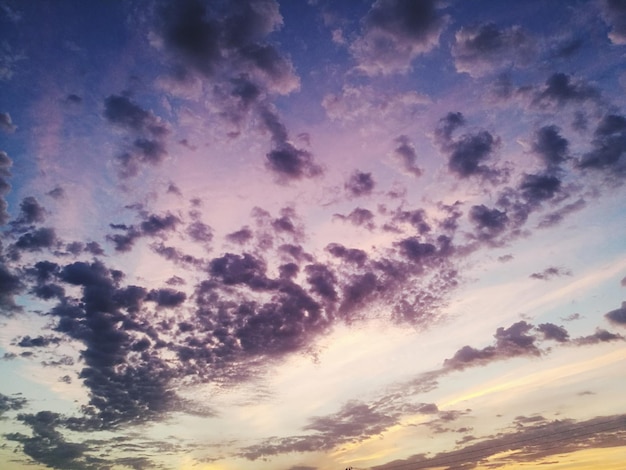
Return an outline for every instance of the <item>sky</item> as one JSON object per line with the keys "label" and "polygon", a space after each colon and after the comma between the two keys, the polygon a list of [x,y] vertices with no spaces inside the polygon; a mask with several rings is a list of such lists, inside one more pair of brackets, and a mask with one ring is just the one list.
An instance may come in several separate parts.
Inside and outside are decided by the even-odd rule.
{"label": "sky", "polygon": [[92,0],[0,0],[0,465],[4,469],[137,470],[514,469],[620,469],[626,459],[626,5],[623,0],[516,1],[406,0]]}

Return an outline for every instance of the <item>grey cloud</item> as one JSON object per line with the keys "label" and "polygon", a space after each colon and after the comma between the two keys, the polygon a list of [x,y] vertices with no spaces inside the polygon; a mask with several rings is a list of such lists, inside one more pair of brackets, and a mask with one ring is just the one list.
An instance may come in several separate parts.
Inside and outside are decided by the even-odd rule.
{"label": "grey cloud", "polygon": [[589,101],[595,101],[599,100],[600,96],[598,89],[580,80],[574,79],[569,75],[560,72],[552,74],[547,80],[545,84],[541,89],[536,91],[532,103],[537,106],[543,107],[550,106],[563,106],[569,104],[580,104]]}
{"label": "grey cloud", "polygon": [[11,187],[7,180],[11,175],[10,169],[13,163],[13,162],[6,152],[0,150],[0,226],[5,225],[8,221],[10,217],[7,211],[8,205],[4,198],[11,188]]}
{"label": "grey cloud", "polygon": [[44,208],[40,205],[36,198],[30,196],[23,199],[20,204],[20,214],[17,222],[27,224],[40,223],[45,221],[45,216],[46,212]]}
{"label": "grey cloud", "polygon": [[491,22],[475,27],[462,29],[456,33],[456,42],[453,46],[452,51],[457,71],[466,72],[473,76],[481,76],[505,67],[522,67],[528,65],[537,52],[535,42],[520,26],[513,26],[507,29],[501,28]]}
{"label": "grey cloud", "polygon": [[608,35],[613,44],[622,45],[626,44],[626,7],[622,1],[618,0],[602,0],[601,2],[602,16],[609,25],[611,29]]}
{"label": "grey cloud", "polygon": [[550,266],[552,267],[545,268],[542,272],[538,272],[532,273],[529,277],[533,279],[544,280],[548,280],[557,277],[568,276],[572,275],[571,271],[558,267]]}
{"label": "grey cloud", "polygon": [[598,328],[594,334],[576,338],[572,341],[578,345],[589,345],[601,343],[605,342],[618,341],[618,340],[623,341],[624,337],[619,334],[612,333],[604,329]]}
{"label": "grey cloud", "polygon": [[23,452],[34,460],[52,468],[66,468],[70,470],[96,470],[101,462],[97,459],[90,460],[86,459],[85,453],[88,449],[88,445],[68,442],[57,428],[61,425],[63,420],[59,414],[48,411],[41,411],[35,414],[19,414],[18,419],[32,428],[32,437],[19,433],[11,433],[4,435],[8,440],[22,443]]}
{"label": "grey cloud", "polygon": [[352,442],[358,442],[381,433],[391,426],[397,423],[397,415],[390,415],[380,411],[364,403],[353,401],[347,403],[336,413],[326,416],[312,418],[309,424],[304,427],[302,431],[312,431],[312,433],[282,438],[275,438],[269,439],[262,443],[244,448],[239,456],[252,460],[256,460],[263,457],[293,452],[307,452],[331,449],[341,444]]}
{"label": "grey cloud", "polygon": [[104,116],[110,123],[123,129],[132,137],[132,144],[128,145],[124,151],[116,157],[119,177],[130,178],[138,174],[143,164],[158,165],[167,154],[165,139],[169,131],[167,126],[151,112],[147,111],[132,101],[127,96],[117,95],[111,95],[105,99]]}
{"label": "grey cloud", "polygon": [[362,266],[366,262],[368,257],[366,252],[360,249],[348,248],[340,244],[336,243],[331,243],[325,249],[334,256],[339,258],[349,263],[353,263],[358,266]]}
{"label": "grey cloud", "polygon": [[469,470],[489,460],[493,466],[525,466],[550,457],[555,458],[560,455],[587,449],[620,446],[621,434],[626,425],[625,415],[613,415],[611,416],[600,416],[581,421],[559,419],[550,421],[546,420],[527,418],[516,419],[511,431],[499,433],[495,436],[486,436],[476,443],[460,447],[452,451],[442,452],[431,456],[423,453],[414,455],[406,459],[393,461],[386,464],[373,467],[374,470],[391,470],[400,466],[417,469],[443,468],[447,470],[458,469]]}
{"label": "grey cloud", "polygon": [[350,175],[349,179],[345,182],[344,187],[349,195],[356,197],[367,195],[370,195],[375,186],[375,182],[372,177],[371,173],[367,173],[356,170]]}
{"label": "grey cloud", "polygon": [[622,306],[619,308],[611,311],[605,314],[605,318],[610,322],[616,325],[621,326],[626,326],[626,302],[622,302]]}
{"label": "grey cloud", "polygon": [[213,232],[211,227],[199,221],[194,221],[187,227],[186,232],[194,241],[206,244],[212,241],[213,237]]}
{"label": "grey cloud", "polygon": [[401,135],[393,141],[398,145],[393,149],[392,157],[399,162],[403,170],[414,177],[418,177],[422,175],[423,171],[417,164],[417,153],[415,147],[407,136]]}
{"label": "grey cloud", "polygon": [[417,237],[409,237],[398,242],[398,246],[403,256],[404,256],[413,262],[423,262],[436,254],[437,250],[434,244],[420,242]]}
{"label": "grey cloud", "polygon": [[25,398],[18,396],[8,396],[0,393],[0,417],[9,411],[14,411],[22,409],[27,403],[27,401]]}
{"label": "grey cloud", "polygon": [[561,188],[561,182],[559,178],[553,175],[543,174],[525,174],[521,182],[520,187],[521,195],[529,204],[534,205],[538,204],[545,200],[553,198]]}
{"label": "grey cloud", "polygon": [[495,344],[481,349],[477,349],[470,346],[465,346],[456,352],[453,357],[444,361],[444,369],[462,370],[468,367],[479,365],[484,365],[490,362],[514,357],[527,355],[536,356],[542,354],[535,344],[536,338],[530,334],[534,326],[524,321],[520,321],[507,328],[499,327],[494,336],[496,340]]}
{"label": "grey cloud", "polygon": [[52,335],[44,336],[39,336],[32,338],[28,335],[22,337],[17,344],[19,347],[28,348],[37,348],[46,347],[52,344],[59,344],[61,340],[59,337],[51,336]]}
{"label": "grey cloud", "polygon": [[604,116],[598,124],[594,132],[594,138],[592,142],[592,150],[584,155],[578,163],[578,167],[582,169],[594,169],[598,170],[605,169],[611,170],[619,174],[626,174],[626,164],[623,157],[626,153],[626,119],[623,115],[609,114]]}
{"label": "grey cloud", "polygon": [[349,215],[335,214],[334,217],[351,223],[356,226],[361,226],[371,231],[374,227],[374,214],[370,210],[358,207],[356,207]]}
{"label": "grey cloud", "polygon": [[253,238],[253,234],[251,230],[247,227],[243,227],[243,228],[237,231],[230,233],[226,235],[226,239],[231,242],[239,244],[244,244],[249,241]]}
{"label": "grey cloud", "polygon": [[320,264],[312,264],[306,266],[305,271],[307,275],[307,281],[311,286],[313,292],[319,295],[325,300],[336,301],[338,297],[336,289],[337,279],[335,275],[327,266]]}
{"label": "grey cloud", "polygon": [[462,178],[475,175],[484,177],[488,179],[492,179],[498,176],[499,172],[483,164],[491,157],[499,145],[499,140],[490,133],[484,130],[473,134],[466,134],[454,139],[452,135],[454,131],[465,124],[465,119],[460,112],[451,113],[440,120],[435,131],[435,141],[448,158],[448,167],[451,172]]}
{"label": "grey cloud", "polygon": [[567,342],[569,339],[569,334],[566,329],[561,326],[556,325],[551,323],[544,323],[540,324],[536,327],[539,332],[542,333],[545,340],[554,340],[558,342]]}
{"label": "grey cloud", "polygon": [[433,0],[377,0],[362,21],[363,29],[362,35],[351,45],[350,50],[357,62],[360,70],[369,75],[388,74],[407,71],[416,57],[433,49],[438,43],[440,34],[446,22],[437,9],[437,2]]}
{"label": "grey cloud", "polygon": [[588,205],[584,199],[579,199],[571,203],[567,204],[560,208],[543,216],[538,224],[538,228],[545,228],[554,226],[561,222],[564,218],[566,216],[582,209]]}
{"label": "grey cloud", "polygon": [[279,182],[284,183],[289,181],[320,176],[323,172],[322,168],[315,162],[312,154],[305,150],[295,147],[288,139],[287,129],[281,121],[276,113],[269,109],[264,109],[261,113],[262,120],[266,128],[270,133],[274,147],[266,156],[266,167],[275,173]]}
{"label": "grey cloud", "polygon": [[9,113],[1,112],[0,113],[0,129],[8,133],[14,133],[17,128],[13,123],[11,117]]}
{"label": "grey cloud", "polygon": [[56,232],[53,228],[43,227],[31,231],[24,234],[19,237],[13,246],[18,250],[27,251],[39,251],[44,248],[52,248],[57,242]]}
{"label": "grey cloud", "polygon": [[146,295],[145,299],[148,301],[152,301],[156,302],[158,306],[163,307],[171,308],[176,307],[180,305],[187,299],[186,293],[169,288],[163,289],[153,289]]}
{"label": "grey cloud", "polygon": [[65,192],[63,188],[59,186],[53,189],[46,194],[48,195],[54,199],[58,199],[57,200],[61,199],[65,196]]}
{"label": "grey cloud", "polygon": [[505,230],[509,222],[509,218],[506,213],[497,209],[490,209],[483,205],[476,205],[471,207],[469,214],[469,218],[475,226],[478,231],[477,236],[479,240],[490,240],[499,235]]}
{"label": "grey cloud", "polygon": [[548,168],[553,168],[558,166],[569,158],[569,154],[568,150],[569,144],[567,140],[560,135],[560,130],[557,126],[549,125],[541,128],[536,132],[532,147],[533,152],[537,154]]}
{"label": "grey cloud", "polygon": [[482,131],[472,135],[464,135],[453,144],[449,156],[448,168],[454,173],[463,178],[475,175],[489,176],[494,174],[494,171],[482,163],[490,158],[498,145],[499,141],[495,138],[487,131]]}

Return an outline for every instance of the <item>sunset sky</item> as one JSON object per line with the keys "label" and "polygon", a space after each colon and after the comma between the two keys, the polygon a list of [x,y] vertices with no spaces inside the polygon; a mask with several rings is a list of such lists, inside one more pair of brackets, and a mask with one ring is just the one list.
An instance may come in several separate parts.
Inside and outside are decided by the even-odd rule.
{"label": "sunset sky", "polygon": [[626,2],[622,0],[341,0],[31,0],[0,0],[0,467],[4,470],[139,470],[514,469],[623,469],[626,451]]}

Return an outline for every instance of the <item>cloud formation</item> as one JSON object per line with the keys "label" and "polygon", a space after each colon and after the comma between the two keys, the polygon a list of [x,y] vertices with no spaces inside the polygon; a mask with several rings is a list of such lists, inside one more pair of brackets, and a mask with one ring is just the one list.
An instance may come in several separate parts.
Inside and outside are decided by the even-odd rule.
{"label": "cloud formation", "polygon": [[377,0],[362,21],[362,33],[351,46],[350,50],[357,62],[359,70],[366,74],[371,75],[401,73],[407,72],[416,57],[431,50],[438,44],[440,35],[445,24],[445,20],[439,11],[435,0],[421,0],[417,1],[401,0]]}

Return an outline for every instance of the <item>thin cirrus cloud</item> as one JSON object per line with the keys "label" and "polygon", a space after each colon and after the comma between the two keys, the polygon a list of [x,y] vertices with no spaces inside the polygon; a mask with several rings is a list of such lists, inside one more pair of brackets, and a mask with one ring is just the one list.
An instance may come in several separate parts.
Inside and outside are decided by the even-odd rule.
{"label": "thin cirrus cloud", "polygon": [[[479,468],[492,461],[506,469],[521,465],[557,466],[593,455],[606,462],[623,449],[624,417],[615,399],[625,380],[614,364],[623,356],[624,318],[621,224],[626,158],[626,120],[618,67],[624,41],[622,8],[614,1],[576,2],[566,7],[538,0],[506,10],[488,2],[481,12],[462,2],[379,0],[363,3],[186,0],[181,2],[92,3],[78,6],[47,5],[45,15],[30,4],[0,9],[5,38],[0,47],[2,94],[0,168],[0,369],[9,380],[0,388],[0,431],[6,443],[0,455],[17,468],[174,468],[210,465],[226,468]],[[543,379],[567,361],[568,380],[551,384],[543,400],[509,377],[534,367]],[[598,13],[587,25],[580,22],[576,10]],[[475,292],[485,293],[480,308],[474,307]],[[485,395],[500,405],[497,411],[484,403]],[[541,7],[547,18],[528,20]],[[584,289],[566,288],[584,278]]]}

